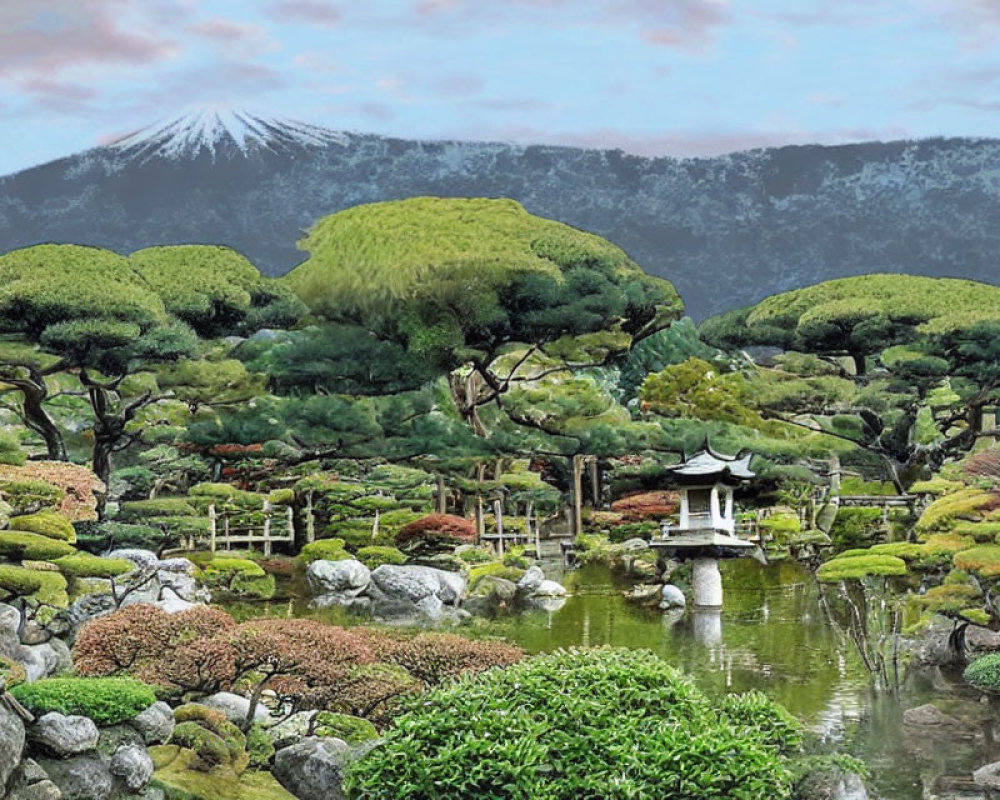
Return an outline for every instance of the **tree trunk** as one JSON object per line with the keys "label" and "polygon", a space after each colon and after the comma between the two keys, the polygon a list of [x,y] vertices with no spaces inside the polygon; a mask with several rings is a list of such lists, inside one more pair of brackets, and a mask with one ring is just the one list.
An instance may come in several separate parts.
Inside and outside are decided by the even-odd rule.
{"label": "tree trunk", "polygon": [[578,537],[582,532],[582,477],[584,456],[580,455],[575,455],[572,459],[572,521],[573,535]]}
{"label": "tree trunk", "polygon": [[24,425],[44,439],[48,460],[67,461],[68,458],[62,434],[45,409],[43,404],[48,398],[48,388],[41,372],[33,368],[20,365],[0,365],[0,380],[18,390],[22,397],[22,413]]}
{"label": "tree trunk", "polygon": [[866,356],[860,352],[855,351],[848,353],[854,362],[855,370],[855,374],[858,376],[862,376],[866,375]]}
{"label": "tree trunk", "polygon": [[443,514],[447,513],[447,498],[444,477],[440,473],[436,476],[437,482],[437,507],[438,513]]}
{"label": "tree trunk", "polygon": [[591,486],[591,492],[593,507],[596,511],[601,508],[601,477],[598,457],[594,456],[589,459],[589,470]]}

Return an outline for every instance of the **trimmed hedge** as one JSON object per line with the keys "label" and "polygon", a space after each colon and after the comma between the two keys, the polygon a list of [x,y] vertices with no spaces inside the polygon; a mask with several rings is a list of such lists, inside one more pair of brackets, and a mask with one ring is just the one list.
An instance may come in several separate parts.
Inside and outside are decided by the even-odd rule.
{"label": "trimmed hedge", "polygon": [[57,559],[53,562],[65,576],[76,578],[110,578],[119,576],[131,571],[135,568],[134,564],[126,559],[110,558],[102,558],[86,552],[80,552]]}
{"label": "trimmed hedge", "polygon": [[54,539],[60,540],[73,544],[76,539],[76,532],[71,522],[65,517],[55,512],[43,511],[32,514],[11,518],[9,525],[10,529],[20,531],[35,533]]}
{"label": "trimmed hedge", "polygon": [[407,561],[406,557],[401,551],[394,547],[374,546],[360,548],[357,552],[357,559],[370,569],[374,569],[384,564],[397,565],[402,565]]}
{"label": "trimmed hedge", "polygon": [[153,689],[145,684],[130,678],[89,678],[67,677],[42,679],[33,683],[17,686],[11,691],[15,698],[36,715],[52,712],[90,717],[98,726],[114,725],[132,719],[154,703],[157,699]]}
{"label": "trimmed hedge", "polygon": [[197,517],[198,513],[194,506],[185,498],[159,498],[153,500],[133,501],[125,502],[121,504],[118,514],[119,519],[126,522],[137,521],[145,521],[149,518],[156,517]]}
{"label": "trimmed hedge", "polygon": [[298,556],[300,562],[307,565],[318,560],[329,560],[333,561],[346,560],[353,557],[345,549],[345,541],[339,537],[329,539],[322,539],[306,544],[301,550]]}
{"label": "trimmed hedge", "polygon": [[862,554],[836,558],[821,565],[816,574],[818,580],[822,582],[835,582],[845,580],[855,580],[878,576],[896,576],[905,575],[907,570],[905,562],[900,558],[889,555],[879,555],[866,552]]}

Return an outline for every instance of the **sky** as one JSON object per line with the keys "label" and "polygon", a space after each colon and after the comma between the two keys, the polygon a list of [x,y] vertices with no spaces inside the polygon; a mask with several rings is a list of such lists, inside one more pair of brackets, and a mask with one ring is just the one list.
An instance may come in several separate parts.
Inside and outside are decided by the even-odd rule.
{"label": "sky", "polygon": [[764,146],[944,136],[996,136],[1000,119],[1000,0],[0,0],[0,175],[101,144],[151,124],[206,107],[236,109],[347,130],[425,139],[456,138],[617,148],[642,155],[698,156]]}

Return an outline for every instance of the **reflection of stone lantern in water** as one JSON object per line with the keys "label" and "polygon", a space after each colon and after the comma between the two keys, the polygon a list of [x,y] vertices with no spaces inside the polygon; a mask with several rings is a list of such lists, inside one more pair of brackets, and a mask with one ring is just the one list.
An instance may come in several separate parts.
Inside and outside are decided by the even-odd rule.
{"label": "reflection of stone lantern in water", "polygon": [[671,481],[680,491],[680,523],[674,527],[664,522],[660,537],[652,540],[649,545],[657,551],[661,563],[671,559],[692,561],[693,602],[696,608],[721,608],[723,599],[721,576],[718,565],[719,559],[750,556],[764,562],[763,553],[756,543],[739,537],[734,523],[734,488],[754,478],[755,474],[748,468],[752,454],[728,456],[717,453],[706,443],[701,450],[669,470]]}

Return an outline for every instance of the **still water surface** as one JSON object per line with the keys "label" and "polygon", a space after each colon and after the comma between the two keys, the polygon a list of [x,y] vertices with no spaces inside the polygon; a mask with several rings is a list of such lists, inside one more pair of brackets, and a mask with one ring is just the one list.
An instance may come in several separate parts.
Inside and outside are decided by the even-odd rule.
{"label": "still water surface", "polygon": [[[666,613],[637,606],[621,596],[629,584],[604,567],[591,566],[559,574],[554,566],[545,572],[565,584],[571,594],[559,610],[536,610],[495,621],[495,630],[532,653],[568,647],[607,645],[649,649],[690,674],[709,693],[759,689],[787,707],[820,737],[868,763],[874,787],[883,800],[921,800],[940,776],[960,776],[989,761],[1000,760],[1000,750],[992,744],[991,724],[981,724],[970,739],[935,741],[903,726],[903,710],[934,700],[955,703],[957,708],[979,710],[976,695],[963,688],[958,677],[935,672],[908,672],[898,696],[873,691],[857,650],[844,629],[823,612],[819,588],[811,574],[797,563],[783,562],[764,567],[746,559],[723,564],[724,606],[721,613],[679,612]],[[364,621],[336,609],[312,611],[293,583],[286,601],[253,606],[237,604],[230,609],[241,618],[261,614],[312,616],[343,625]]]}

